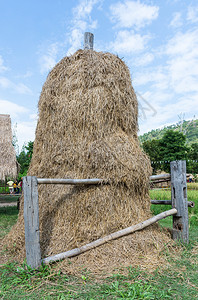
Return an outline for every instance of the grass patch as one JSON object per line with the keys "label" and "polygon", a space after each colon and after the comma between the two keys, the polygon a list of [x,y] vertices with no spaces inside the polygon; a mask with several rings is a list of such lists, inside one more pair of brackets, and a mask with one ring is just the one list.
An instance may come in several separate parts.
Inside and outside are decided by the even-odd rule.
{"label": "grass patch", "polygon": [[187,189],[190,190],[198,190],[198,183],[196,182],[197,183],[193,182],[191,183],[187,183]]}
{"label": "grass patch", "polygon": [[12,226],[16,223],[18,216],[18,210],[16,206],[13,206],[9,207],[0,207],[0,238],[2,238],[11,230]]}
{"label": "grass patch", "polygon": [[9,193],[9,187],[7,186],[0,186],[0,193]]}
{"label": "grass patch", "polygon": [[[188,201],[192,201],[195,203],[195,207],[193,208],[188,207],[189,219],[189,225],[192,226],[198,226],[198,191],[196,190],[187,190],[187,193]],[[162,200],[171,200],[171,191],[169,190],[161,190],[157,189],[159,190],[150,190],[150,197],[151,199]],[[158,214],[166,210],[168,210],[172,208],[170,205],[156,205],[152,204],[151,206],[151,210],[154,215]],[[160,224],[166,226],[166,224],[170,224],[168,227],[171,226],[172,228],[172,222],[171,224],[172,219],[172,217],[167,217],[169,218],[164,219],[159,222]]]}
{"label": "grass patch", "polygon": [[1,195],[0,193],[0,203],[6,203],[17,202],[21,195],[14,194],[12,195],[8,195],[10,194],[6,195]]}
{"label": "grass patch", "polygon": [[0,296],[3,299],[75,299],[147,299],[196,299],[198,289],[197,266],[196,262],[197,254],[193,252],[192,242],[189,246],[184,246],[180,256],[173,256],[167,252],[166,254],[170,264],[167,269],[158,269],[152,273],[149,273],[140,269],[130,267],[125,270],[126,275],[119,273],[105,279],[97,279],[91,274],[87,272],[78,277],[64,274],[59,271],[55,270],[53,266],[41,266],[39,270],[31,270],[25,263],[21,266],[16,263],[7,264],[0,267]]}
{"label": "grass patch", "polygon": [[[197,230],[196,222],[190,220],[190,244],[182,246],[182,251],[178,254],[171,253],[166,248],[164,253],[169,263],[166,267],[166,269],[160,268],[151,273],[149,273],[143,270],[131,267],[126,269],[123,276],[123,270],[116,274],[107,278],[95,278],[93,274],[83,271],[81,275],[77,277],[65,274],[55,269],[55,265],[45,266],[41,266],[39,270],[33,270],[24,263],[21,265],[16,262],[7,264],[0,266],[0,299],[57,299],[61,300],[66,299],[85,299],[89,300],[102,299],[179,299],[196,299],[198,292],[198,279],[197,275],[198,269],[198,263],[197,259],[198,255]],[[16,221],[18,216],[18,211],[16,207],[4,207],[0,209],[0,238],[4,236],[9,231]],[[170,191],[151,190],[150,195],[152,199],[165,200],[171,199]],[[189,208],[189,216],[198,215],[197,209],[198,203],[197,198],[197,191],[188,191],[188,201],[195,201],[195,208]],[[157,214],[170,208],[164,205],[151,205],[152,213]],[[172,227],[172,217],[160,221],[161,226]]]}

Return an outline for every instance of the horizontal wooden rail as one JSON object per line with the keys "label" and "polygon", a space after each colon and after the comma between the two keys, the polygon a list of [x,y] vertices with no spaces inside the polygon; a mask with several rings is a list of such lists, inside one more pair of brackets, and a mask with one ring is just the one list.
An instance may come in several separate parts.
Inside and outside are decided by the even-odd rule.
{"label": "horizontal wooden rail", "polygon": [[163,179],[171,179],[171,175],[169,174],[160,174],[158,175],[154,175],[150,176],[150,180],[153,181]]}
{"label": "horizontal wooden rail", "polygon": [[[155,204],[158,205],[156,204],[168,205],[172,205],[172,201],[170,200],[150,200],[151,204]],[[195,205],[193,201],[187,201],[188,207],[189,207],[193,208]]]}
{"label": "horizontal wooden rail", "polygon": [[[97,184],[107,183],[110,181],[99,178],[87,179],[70,179],[52,178],[37,178],[38,185],[39,184],[65,184],[78,185],[87,184],[87,185],[94,184],[92,185]],[[164,174],[160,175],[154,175],[149,178],[151,181],[163,178],[166,179],[170,179],[170,174]]]}
{"label": "horizontal wooden rail", "polygon": [[173,209],[166,211],[155,216],[147,220],[137,224],[124,229],[113,233],[109,235],[99,239],[95,241],[78,248],[73,249],[59,254],[42,259],[43,264],[48,264],[48,263],[61,260],[67,258],[76,256],[87,251],[103,244],[110,241],[132,233],[136,231],[141,230],[146,227],[162,219],[175,214],[177,213],[177,209],[173,208]]}
{"label": "horizontal wooden rail", "polygon": [[[109,183],[109,180],[105,180],[100,178],[86,179],[70,179],[48,178],[37,178],[38,185],[39,184],[64,184],[79,185],[86,184],[84,185],[97,184],[105,184]],[[159,175],[153,175],[149,177],[150,181],[156,181],[156,183],[159,183],[158,179],[159,180],[171,181],[171,177],[170,174],[161,174]]]}
{"label": "horizontal wooden rail", "polygon": [[79,185],[86,184],[88,185],[101,184],[106,182],[102,179],[92,178],[94,179],[59,179],[55,178],[53,179],[41,178],[37,178],[38,185],[39,184],[62,184]]}

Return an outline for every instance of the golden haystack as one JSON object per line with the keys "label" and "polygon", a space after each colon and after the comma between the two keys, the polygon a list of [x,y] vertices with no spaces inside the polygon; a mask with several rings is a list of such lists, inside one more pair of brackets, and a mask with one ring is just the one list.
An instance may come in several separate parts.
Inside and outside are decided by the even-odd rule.
{"label": "golden haystack", "polygon": [[16,178],[17,174],[17,164],[15,150],[12,144],[12,137],[11,120],[9,115],[5,114],[0,114],[0,180],[4,180],[9,177]]}
{"label": "golden haystack", "polygon": [[[151,169],[149,160],[140,148],[137,136],[137,124],[138,104],[132,85],[129,71],[123,61],[113,54],[84,50],[79,50],[72,56],[63,58],[50,73],[43,87],[39,103],[39,116],[33,153],[29,174],[42,178],[101,178],[110,180],[110,185],[88,186],[83,187],[56,185],[39,185],[39,207],[42,257],[44,257],[71,249],[85,244],[108,234],[150,218],[149,179]],[[112,270],[116,266],[132,264],[140,256],[147,262],[158,263],[158,252],[169,239],[164,233],[160,233],[157,226],[151,226],[150,228],[140,232],[107,244],[86,253],[77,258],[72,258],[72,269],[81,264],[95,271],[100,268]],[[5,243],[15,244],[15,250],[19,250],[24,256],[24,242],[23,211],[21,210],[18,222],[6,239]],[[66,260],[61,267],[67,269],[68,265]],[[152,261],[151,256],[155,256]]]}

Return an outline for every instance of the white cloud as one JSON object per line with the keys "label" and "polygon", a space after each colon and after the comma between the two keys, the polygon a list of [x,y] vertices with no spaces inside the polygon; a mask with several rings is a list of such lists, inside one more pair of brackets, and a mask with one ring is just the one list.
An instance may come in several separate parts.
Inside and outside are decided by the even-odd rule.
{"label": "white cloud", "polygon": [[148,35],[141,36],[140,34],[137,34],[132,31],[122,30],[124,31],[119,31],[117,34],[115,41],[110,44],[110,48],[114,51],[118,53],[120,53],[118,52],[130,54],[128,53],[136,53],[141,51],[145,49],[147,43],[150,38]]}
{"label": "white cloud", "polygon": [[57,55],[58,51],[58,44],[56,43],[51,43],[53,44],[49,45],[48,46],[46,53],[41,55],[39,60],[40,66],[41,75],[42,74],[46,73],[44,72],[49,72],[56,64]]}
{"label": "white cloud", "polygon": [[31,120],[36,121],[38,120],[38,114],[34,113],[35,114],[30,114],[29,117]]}
{"label": "white cloud", "polygon": [[145,53],[140,56],[138,58],[137,56],[134,62],[132,62],[132,65],[139,66],[145,66],[151,63],[154,59],[154,55],[151,53]]}
{"label": "white cloud", "polygon": [[168,89],[177,95],[184,94],[188,95],[192,93],[198,93],[198,51],[197,53],[198,45],[198,30],[195,29],[194,31],[190,31],[183,33],[178,33],[173,36],[168,42],[164,49],[164,59],[166,59],[161,66],[149,68],[135,74],[134,78],[134,82],[136,86],[144,86],[148,84],[150,89],[156,89],[161,91]]}
{"label": "white cloud", "polygon": [[197,54],[197,49],[194,49],[194,46],[196,46],[198,41],[198,30],[194,30],[192,31],[188,31],[184,33],[180,32],[175,35],[168,43],[166,49],[166,54],[171,55],[178,55],[188,54],[192,53],[194,55],[195,51]]}
{"label": "white cloud", "polygon": [[35,121],[21,122],[17,122],[16,128],[15,131],[17,137],[19,149],[20,152],[24,144],[26,144],[30,141],[34,141],[35,137],[35,133],[36,125],[37,122],[34,120]]}
{"label": "white cloud", "polygon": [[173,89],[178,93],[191,92],[198,92],[198,87],[197,83],[198,79],[198,51],[197,53],[198,45],[198,30],[193,30],[195,31],[191,31],[184,33],[178,33],[171,39],[167,45],[166,49],[166,53],[169,57],[167,63],[168,70],[171,84]]}
{"label": "white cloud", "polygon": [[6,89],[7,88],[11,87],[12,86],[12,82],[8,79],[5,77],[0,77],[0,85],[1,87]]}
{"label": "white cloud", "polygon": [[0,56],[0,73],[5,71],[9,68],[5,67],[4,62],[4,61],[1,55]]}
{"label": "white cloud", "polygon": [[163,82],[166,82],[167,84],[167,77],[163,68],[161,67],[156,67],[158,68],[147,69],[149,70],[137,73],[135,77],[134,78],[134,83],[136,86],[140,86],[148,84],[154,86]]}
{"label": "white cloud", "polygon": [[149,24],[155,19],[158,17],[159,10],[159,6],[153,6],[142,3],[139,1],[123,1],[112,5],[111,6],[110,8],[112,16],[112,20],[118,27],[122,27],[129,28],[134,27],[138,29],[145,26]]}
{"label": "white cloud", "polygon": [[0,100],[0,114],[7,114],[11,115],[11,118],[18,118],[16,117],[20,114],[23,114],[28,112],[28,109],[23,106],[21,106],[13,102],[5,100]]}
{"label": "white cloud", "polygon": [[80,19],[85,18],[91,13],[94,6],[96,4],[101,1],[95,0],[81,0],[79,5],[74,8],[73,10],[73,14],[74,14],[76,19]]}
{"label": "white cloud", "polygon": [[16,92],[18,92],[20,94],[32,94],[32,92],[27,86],[22,83],[18,83],[20,84],[14,84],[14,86],[13,86]]}
{"label": "white cloud", "polygon": [[187,16],[187,20],[193,23],[194,23],[198,22],[198,6],[196,7],[192,7],[191,5],[188,9]]}
{"label": "white cloud", "polygon": [[[35,135],[35,130],[37,122],[37,118],[38,118],[37,114],[32,114],[28,115],[30,112],[30,110],[23,106],[17,104],[13,102],[6,100],[0,100],[0,114],[8,114],[10,115],[13,129],[13,131],[16,135],[17,139],[17,143],[19,147],[20,152],[25,142],[26,144],[30,141],[34,141]],[[25,122],[26,121],[22,121],[24,116],[28,118],[29,118],[29,120]]]}
{"label": "white cloud", "polygon": [[[140,119],[139,121],[140,134],[142,134],[149,131],[153,129],[159,128],[163,126],[171,124],[176,120],[178,116],[181,112],[186,114],[185,115],[193,116],[192,115],[192,107],[198,107],[198,99],[196,96],[184,97],[178,98],[176,102],[172,97],[172,101],[168,101],[171,99],[171,95],[167,94],[168,95],[159,94],[151,93],[150,96],[152,106],[156,109],[157,113],[154,117],[150,114],[146,112],[146,118],[144,119]],[[161,96],[163,97],[163,101],[159,102],[157,98],[161,98]],[[195,115],[198,111],[194,111]],[[153,101],[156,100],[156,103]],[[166,101],[164,100],[166,97]]]}
{"label": "white cloud", "polygon": [[18,83],[18,84],[13,82],[7,78],[5,77],[0,77],[0,87],[4,88],[5,89],[10,89],[17,93],[22,94],[32,94],[32,93],[31,89],[27,87],[27,86],[22,83]]}
{"label": "white cloud", "polygon": [[171,27],[177,28],[183,25],[182,14],[180,12],[176,12],[175,14],[174,12],[173,18],[170,24]]}
{"label": "white cloud", "polygon": [[69,44],[72,46],[67,50],[67,55],[70,55],[74,53],[77,49],[81,48],[81,46],[83,38],[83,33],[88,30],[92,30],[97,28],[97,20],[92,20],[91,15],[91,13],[95,5],[101,3],[101,0],[81,0],[79,5],[74,8],[73,11],[73,18],[72,22],[73,24],[70,30],[69,37]]}
{"label": "white cloud", "polygon": [[31,71],[27,71],[25,74],[17,75],[16,78],[23,78],[24,79],[32,77],[33,73]]}

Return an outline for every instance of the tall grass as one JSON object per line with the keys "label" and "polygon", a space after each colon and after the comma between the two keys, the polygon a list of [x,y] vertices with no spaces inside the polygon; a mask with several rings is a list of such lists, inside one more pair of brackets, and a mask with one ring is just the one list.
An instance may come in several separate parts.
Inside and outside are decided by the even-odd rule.
{"label": "tall grass", "polygon": [[[195,203],[195,207],[193,208],[188,207],[189,217],[189,222],[190,226],[194,225],[197,226],[198,224],[198,190],[188,190],[187,188],[187,193],[188,201],[192,201]],[[151,199],[162,200],[171,200],[171,191],[169,190],[165,190],[161,189],[163,190],[150,190],[150,197]],[[151,210],[155,215],[160,213],[166,210],[171,209],[171,206],[167,205],[153,205],[152,203],[151,208]],[[169,220],[172,219],[171,217]]]}
{"label": "tall grass", "polygon": [[9,193],[9,187],[5,186],[7,187],[3,186],[0,186],[0,193]]}
{"label": "tall grass", "polygon": [[190,190],[198,190],[198,183],[187,183],[187,189]]}

